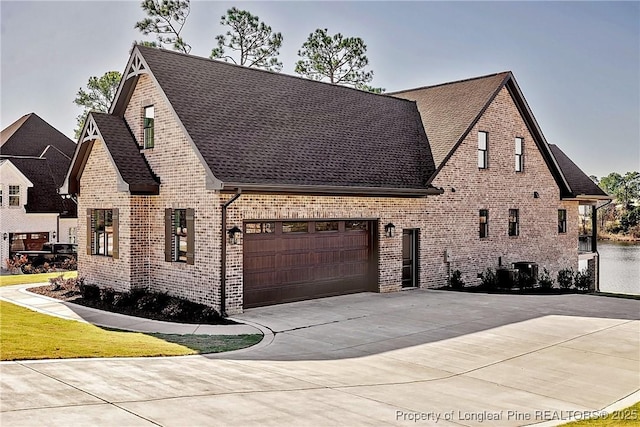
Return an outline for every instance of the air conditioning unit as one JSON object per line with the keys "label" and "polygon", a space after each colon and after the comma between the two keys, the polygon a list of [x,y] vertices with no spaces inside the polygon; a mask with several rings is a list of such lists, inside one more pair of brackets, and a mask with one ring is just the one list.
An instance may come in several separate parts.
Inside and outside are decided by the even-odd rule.
{"label": "air conditioning unit", "polygon": [[526,275],[531,279],[533,283],[536,283],[538,278],[538,264],[534,262],[516,262],[512,264],[512,268],[518,271],[520,275]]}

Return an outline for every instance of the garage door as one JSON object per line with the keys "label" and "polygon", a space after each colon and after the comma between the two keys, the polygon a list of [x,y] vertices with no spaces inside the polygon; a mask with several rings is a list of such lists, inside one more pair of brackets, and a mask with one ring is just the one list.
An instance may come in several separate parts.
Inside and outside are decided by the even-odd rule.
{"label": "garage door", "polygon": [[334,295],[377,290],[377,270],[373,261],[374,243],[372,236],[375,229],[375,221],[359,220],[316,220],[312,221],[298,221],[244,222],[244,307],[247,308]]}

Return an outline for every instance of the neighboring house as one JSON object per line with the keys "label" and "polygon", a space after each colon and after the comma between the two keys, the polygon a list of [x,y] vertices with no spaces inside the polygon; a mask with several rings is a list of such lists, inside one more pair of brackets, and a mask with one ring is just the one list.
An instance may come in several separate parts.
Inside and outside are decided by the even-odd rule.
{"label": "neighboring house", "polygon": [[73,142],[34,113],[22,117],[1,132],[0,165],[0,234],[2,238],[0,249],[0,257],[3,261],[20,250],[40,250],[43,244],[50,241],[75,243],[76,238],[77,216],[76,203],[70,198],[64,198],[58,194],[58,188],[62,185],[76,146]]}
{"label": "neighboring house", "polygon": [[549,148],[510,72],[386,96],[158,49],[135,46],[109,114],[90,113],[61,193],[78,195],[79,271],[88,282],[123,290],[142,288],[170,293],[232,313],[254,306],[362,291],[393,292],[404,288],[443,286],[452,270],[460,270],[469,284],[486,268],[521,261],[535,262],[553,272],[578,265],[577,199]]}

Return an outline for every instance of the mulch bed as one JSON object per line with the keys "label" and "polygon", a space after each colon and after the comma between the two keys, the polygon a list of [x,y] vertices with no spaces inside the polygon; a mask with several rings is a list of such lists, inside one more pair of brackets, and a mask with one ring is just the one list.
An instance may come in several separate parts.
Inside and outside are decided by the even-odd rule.
{"label": "mulch bed", "polygon": [[[213,308],[186,300],[169,296],[165,294],[151,293],[144,291],[124,292],[116,292],[111,289],[98,291],[94,298],[85,297],[91,292],[81,292],[80,287],[74,283],[75,279],[61,281],[56,285],[52,284],[38,287],[29,288],[28,291],[67,302],[70,302],[84,306],[127,315],[163,321],[196,324],[205,324],[228,325],[237,323],[226,318],[221,317]],[[94,288],[92,293],[96,293]]]}

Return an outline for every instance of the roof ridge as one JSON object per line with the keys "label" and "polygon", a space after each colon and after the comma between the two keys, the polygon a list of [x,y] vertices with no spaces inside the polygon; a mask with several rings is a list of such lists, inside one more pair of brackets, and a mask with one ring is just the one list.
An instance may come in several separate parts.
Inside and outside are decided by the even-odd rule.
{"label": "roof ridge", "polygon": [[307,82],[322,84],[334,87],[342,88],[368,94],[386,97],[396,99],[402,99],[400,98],[391,97],[386,93],[379,93],[371,92],[355,88],[355,87],[348,86],[317,80],[302,77],[285,73],[268,70],[260,68],[256,68],[227,62],[222,60],[184,53],[162,48],[157,48],[140,45],[139,44],[135,47],[151,50],[159,50],[163,52],[177,55],[204,61],[223,65],[231,67],[235,67],[246,70],[255,71],[300,80]]}
{"label": "roof ridge", "polygon": [[414,88],[405,89],[399,91],[389,92],[388,95],[393,95],[395,94],[409,92],[418,90],[427,89],[444,86],[466,82],[476,80],[488,78],[497,76],[501,75],[512,74],[512,71],[501,71],[503,72],[498,72],[490,74],[479,76],[463,79],[431,85],[422,86]]}

